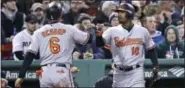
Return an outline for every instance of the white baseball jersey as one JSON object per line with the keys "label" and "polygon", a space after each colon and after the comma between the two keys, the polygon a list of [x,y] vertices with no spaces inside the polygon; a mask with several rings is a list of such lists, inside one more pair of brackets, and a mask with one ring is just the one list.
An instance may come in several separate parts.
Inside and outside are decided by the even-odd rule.
{"label": "white baseball jersey", "polygon": [[51,63],[58,63],[71,64],[72,62],[72,53],[75,46],[75,42],[82,44],[84,44],[88,41],[89,37],[89,34],[81,31],[75,27],[73,26],[60,23],[56,23],[54,24],[48,24],[35,31],[32,37],[32,42],[29,48],[29,52],[30,51],[36,54],[39,51],[41,61],[41,65],[43,65]]}
{"label": "white baseball jersey", "polygon": [[145,54],[145,50],[150,48],[154,47],[155,44],[154,43],[150,36],[148,30],[143,27],[136,24],[135,24],[131,30],[130,32],[125,29],[120,25],[113,27],[111,27],[104,32],[103,35],[102,35],[106,43],[111,45],[111,50],[113,57],[114,62],[115,64],[119,64],[123,65],[130,66],[138,64],[143,64],[144,62]]}
{"label": "white baseball jersey", "polygon": [[[13,53],[17,51],[23,51],[23,54],[26,54],[26,50],[27,51],[29,46],[31,43],[31,36],[32,36],[27,30],[26,28],[25,30],[23,30],[16,35],[15,36],[13,39],[12,46],[13,44],[13,51],[12,49]],[[14,59],[16,60],[20,60],[15,56],[14,54]]]}

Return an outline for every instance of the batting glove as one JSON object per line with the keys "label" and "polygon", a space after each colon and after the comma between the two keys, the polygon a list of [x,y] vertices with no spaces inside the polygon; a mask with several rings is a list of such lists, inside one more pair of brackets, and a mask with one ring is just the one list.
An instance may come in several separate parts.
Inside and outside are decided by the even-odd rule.
{"label": "batting glove", "polygon": [[153,67],[153,69],[152,80],[155,81],[159,78],[158,74],[159,68],[160,67],[157,66]]}

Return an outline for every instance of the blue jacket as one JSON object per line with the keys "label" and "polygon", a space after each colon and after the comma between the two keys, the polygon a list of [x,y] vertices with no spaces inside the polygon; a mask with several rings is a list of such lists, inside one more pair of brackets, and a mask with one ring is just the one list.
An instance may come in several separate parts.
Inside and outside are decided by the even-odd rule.
{"label": "blue jacket", "polygon": [[153,40],[156,45],[157,45],[162,41],[164,40],[164,36],[161,35],[163,34],[159,31],[156,31],[155,33],[151,35]]}

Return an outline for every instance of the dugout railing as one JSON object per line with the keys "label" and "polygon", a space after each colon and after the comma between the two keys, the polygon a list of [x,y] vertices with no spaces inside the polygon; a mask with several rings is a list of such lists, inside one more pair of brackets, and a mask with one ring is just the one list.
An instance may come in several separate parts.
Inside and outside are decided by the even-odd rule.
{"label": "dugout railing", "polygon": [[[76,79],[75,79],[80,87],[93,87],[96,81],[107,74],[111,69],[111,60],[105,60],[100,59],[96,60],[75,60],[73,61],[73,65],[79,67],[81,71],[73,75],[76,75]],[[160,67],[159,76],[160,74],[161,78],[157,83],[160,85],[166,85],[172,84],[170,85],[174,86],[178,85],[179,87],[184,86],[184,63],[184,59],[159,59],[159,63]],[[1,70],[7,71],[6,72],[6,80],[7,78],[10,82],[10,85],[13,85],[13,83],[17,77],[18,76],[18,72],[22,63],[22,61],[12,61],[8,60],[10,61],[2,61],[1,64]],[[35,73],[35,69],[36,70],[40,68],[39,63],[39,61],[34,60],[29,70],[26,74],[25,83],[24,85],[36,86],[37,85],[38,87],[38,78]],[[145,77],[148,82],[148,78],[150,78],[152,74],[152,64],[150,60],[146,58],[145,63]],[[183,83],[181,83],[182,81]],[[168,82],[169,81],[171,82]],[[166,83],[167,81],[167,84]]]}

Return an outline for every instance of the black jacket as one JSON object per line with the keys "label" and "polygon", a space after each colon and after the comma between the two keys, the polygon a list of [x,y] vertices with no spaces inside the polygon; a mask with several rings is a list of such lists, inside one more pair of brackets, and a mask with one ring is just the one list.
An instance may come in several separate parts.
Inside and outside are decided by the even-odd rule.
{"label": "black jacket", "polygon": [[24,22],[24,17],[23,13],[19,12],[16,13],[15,18],[13,22],[9,19],[8,19],[4,13],[4,12],[1,11],[1,25],[4,30],[6,37],[9,37],[14,34],[14,28],[16,28],[16,32],[20,32],[22,29]]}
{"label": "black jacket", "polygon": [[71,10],[67,13],[63,15],[62,20],[63,18],[63,23],[68,24],[74,25],[75,24],[78,22],[78,18],[81,12],[82,13],[87,13],[88,9],[82,9],[78,11],[80,12],[74,12],[70,9]]}
{"label": "black jacket", "polygon": [[1,26],[1,44],[3,44],[7,43],[4,31],[4,30]]}
{"label": "black jacket", "polygon": [[100,11],[97,15],[95,19],[94,18],[93,23],[97,24],[98,23],[102,23],[100,24],[107,22],[109,22],[109,18],[102,12]]}

